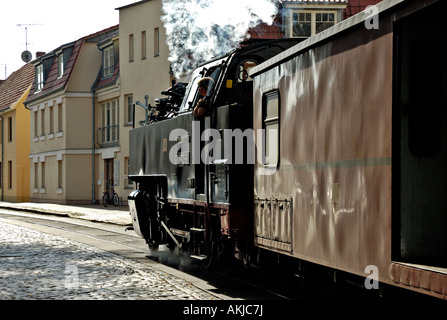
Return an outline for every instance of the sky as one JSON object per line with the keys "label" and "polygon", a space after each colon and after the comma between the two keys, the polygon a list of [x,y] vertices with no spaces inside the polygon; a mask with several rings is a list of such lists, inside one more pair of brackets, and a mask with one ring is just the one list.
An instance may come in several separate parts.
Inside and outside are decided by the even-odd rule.
{"label": "sky", "polygon": [[50,52],[60,46],[109,27],[119,24],[119,11],[115,9],[140,0],[78,0],[74,2],[70,1],[46,0],[15,0],[11,1],[1,0],[0,5],[0,80],[4,79],[13,72],[19,69],[25,64],[21,58],[22,52],[26,50],[30,51],[34,60],[37,51]]}

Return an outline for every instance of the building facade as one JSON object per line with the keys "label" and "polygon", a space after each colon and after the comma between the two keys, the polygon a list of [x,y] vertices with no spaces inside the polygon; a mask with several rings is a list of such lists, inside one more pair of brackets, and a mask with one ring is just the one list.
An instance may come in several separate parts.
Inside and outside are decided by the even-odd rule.
{"label": "building facade", "polygon": [[13,73],[0,84],[0,121],[1,133],[0,140],[1,144],[0,171],[0,198],[2,201],[15,202],[25,202],[30,200],[29,184],[30,166],[29,154],[30,150],[30,143],[29,139],[30,131],[29,125],[30,121],[30,117],[29,112],[25,108],[24,102],[28,97],[34,77],[34,67],[30,64],[26,64],[18,70]]}
{"label": "building facade", "polygon": [[64,45],[38,58],[32,62],[35,68],[35,79],[28,97],[25,102],[26,107],[30,110],[30,152],[29,157],[31,161],[30,176],[30,197],[32,202],[46,202],[68,204],[82,204],[92,203],[94,196],[93,191],[94,175],[92,155],[93,149],[92,92],[91,88],[96,79],[102,63],[102,56],[97,44],[119,28],[115,26]]}
{"label": "building facade", "polygon": [[[119,13],[120,33],[119,50],[120,60],[120,77],[121,95],[119,101],[120,108],[119,113],[120,123],[120,148],[114,162],[114,168],[120,167],[118,172],[114,169],[115,175],[120,177],[118,189],[122,195],[122,199],[126,201],[128,194],[135,188],[127,177],[129,165],[129,158],[133,155],[129,155],[129,131],[134,127],[144,125],[146,111],[141,105],[155,105],[155,99],[162,97],[161,92],[171,86],[173,79],[170,69],[170,62],[168,61],[169,51],[166,41],[166,33],[161,19],[162,13],[162,0],[144,0],[117,9]],[[107,159],[103,159],[103,167],[107,166]]]}

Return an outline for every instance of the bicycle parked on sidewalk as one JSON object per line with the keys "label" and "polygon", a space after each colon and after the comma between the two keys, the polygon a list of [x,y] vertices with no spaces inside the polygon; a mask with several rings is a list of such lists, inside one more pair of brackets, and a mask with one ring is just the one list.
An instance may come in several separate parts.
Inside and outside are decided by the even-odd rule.
{"label": "bicycle parked on sidewalk", "polygon": [[119,203],[119,198],[118,194],[114,191],[113,184],[112,182],[109,186],[106,187],[106,189],[103,194],[102,199],[103,206],[106,207],[110,204],[112,204],[116,207]]}

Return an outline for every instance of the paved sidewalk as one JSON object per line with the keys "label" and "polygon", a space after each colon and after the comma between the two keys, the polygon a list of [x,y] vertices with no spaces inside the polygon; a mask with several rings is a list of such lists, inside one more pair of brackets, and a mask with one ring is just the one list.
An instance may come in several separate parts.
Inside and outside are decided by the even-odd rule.
{"label": "paved sidewalk", "polygon": [[65,205],[42,203],[36,203],[26,202],[18,203],[4,202],[0,201],[0,208],[14,210],[26,211],[35,213],[59,215],[64,216],[81,219],[99,222],[121,225],[131,225],[132,223],[130,214],[127,206],[113,206],[105,207],[99,204],[95,205]]}

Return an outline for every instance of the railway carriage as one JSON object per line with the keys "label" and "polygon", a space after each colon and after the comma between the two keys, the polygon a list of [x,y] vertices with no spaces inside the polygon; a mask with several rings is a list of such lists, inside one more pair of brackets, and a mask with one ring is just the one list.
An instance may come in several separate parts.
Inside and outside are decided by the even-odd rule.
{"label": "railway carriage", "polygon": [[441,22],[447,5],[439,1],[383,1],[376,6],[373,15],[359,14],[273,58],[252,70],[251,74],[254,78],[254,130],[276,130],[280,133],[263,142],[273,155],[268,161],[277,169],[271,174],[263,174],[265,164],[256,164],[254,174],[255,242],[259,247],[338,270],[366,277],[375,275],[380,282],[394,285],[445,298],[447,294],[447,175],[446,48]]}

